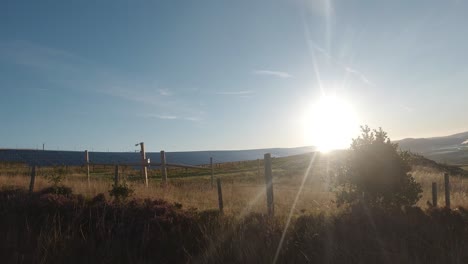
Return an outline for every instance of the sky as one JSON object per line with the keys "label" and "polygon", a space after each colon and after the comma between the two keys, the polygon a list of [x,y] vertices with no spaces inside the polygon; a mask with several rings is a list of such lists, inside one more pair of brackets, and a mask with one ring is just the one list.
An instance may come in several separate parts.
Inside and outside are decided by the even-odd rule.
{"label": "sky", "polygon": [[174,151],[297,147],[314,143],[304,132],[307,121],[306,109],[324,95],[333,95],[350,104],[360,124],[366,124],[373,128],[382,127],[392,139],[447,135],[468,130],[468,51],[468,15],[468,1],[387,1],[325,0],[147,1],[42,1],[2,0],[0,6],[0,148],[39,148],[67,150],[135,151],[135,143],[144,141],[148,151]]}

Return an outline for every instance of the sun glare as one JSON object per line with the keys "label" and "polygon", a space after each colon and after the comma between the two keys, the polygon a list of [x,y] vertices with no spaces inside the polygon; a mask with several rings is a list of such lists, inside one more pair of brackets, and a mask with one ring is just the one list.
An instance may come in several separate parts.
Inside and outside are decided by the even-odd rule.
{"label": "sun glare", "polygon": [[346,148],[350,145],[352,137],[356,137],[359,130],[359,124],[356,113],[351,105],[345,101],[335,96],[322,96],[319,100],[311,105],[306,111],[304,120],[305,132],[305,139],[308,144],[315,146],[322,152],[328,152],[332,150]]}

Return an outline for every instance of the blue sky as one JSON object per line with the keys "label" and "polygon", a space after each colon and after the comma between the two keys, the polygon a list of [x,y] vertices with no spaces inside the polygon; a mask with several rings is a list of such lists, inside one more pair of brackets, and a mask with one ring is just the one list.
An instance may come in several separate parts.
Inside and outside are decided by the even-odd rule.
{"label": "blue sky", "polygon": [[303,146],[309,144],[304,135],[304,110],[323,93],[336,95],[352,104],[360,123],[385,129],[392,139],[445,135],[468,130],[468,87],[468,26],[468,4],[463,1],[330,1],[323,0],[203,1],[7,1],[0,3],[0,118],[2,125],[0,132],[0,147],[40,148],[44,142],[49,149],[131,151],[135,149],[134,144],[144,140],[149,151],[236,149]]}

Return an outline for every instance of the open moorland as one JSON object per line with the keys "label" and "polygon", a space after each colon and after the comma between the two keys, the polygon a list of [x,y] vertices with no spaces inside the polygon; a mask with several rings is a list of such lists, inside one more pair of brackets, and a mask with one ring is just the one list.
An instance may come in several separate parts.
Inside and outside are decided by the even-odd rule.
{"label": "open moorland", "polygon": [[[172,168],[168,170],[168,184],[162,184],[159,167],[149,169],[149,187],[145,185],[138,168],[119,166],[119,178],[133,193],[126,199],[117,200],[110,195],[115,173],[114,166],[90,166],[91,176],[88,184],[85,167],[38,167],[33,194],[27,191],[30,184],[30,168],[20,164],[0,164],[0,234],[3,238],[0,253],[7,263],[90,263],[187,263],[273,263],[467,263],[468,257],[468,206],[468,185],[466,171],[456,167],[438,164],[419,156],[412,157],[412,174],[424,191],[416,207],[395,211],[352,209],[335,204],[334,185],[336,170],[345,155],[338,152],[327,154],[311,154],[272,159],[275,217],[266,215],[266,194],[263,160],[216,164],[214,177],[221,179],[224,208],[223,215],[218,210],[218,189],[211,185],[210,170]],[[438,185],[438,206],[444,206],[444,173],[449,173],[451,189],[451,210],[431,206],[432,181]],[[50,187],[54,184],[51,176],[57,176],[56,184],[70,188],[72,192],[56,193]]]}

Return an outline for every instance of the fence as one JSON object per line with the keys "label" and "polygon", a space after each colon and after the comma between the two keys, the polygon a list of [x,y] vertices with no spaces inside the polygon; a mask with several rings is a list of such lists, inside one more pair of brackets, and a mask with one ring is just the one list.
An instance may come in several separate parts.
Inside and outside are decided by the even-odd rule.
{"label": "fence", "polygon": [[[165,157],[165,152],[161,151],[161,163],[151,163],[149,160],[144,163],[126,163],[113,165],[94,163],[89,159],[89,154],[86,150],[85,155],[85,170],[87,178],[88,189],[90,185],[90,173],[102,169],[112,167],[114,184],[119,184],[121,180],[122,172],[131,167],[143,167],[148,169],[139,171],[143,174],[145,186],[148,186],[148,173],[155,170],[149,170],[150,167],[156,167],[161,176],[161,181],[163,185],[167,184],[169,180],[168,171],[173,170],[179,172],[187,171],[189,169],[192,171],[198,170],[203,171],[204,175],[209,175],[209,180],[212,188],[217,187],[218,205],[220,211],[223,212],[225,205],[225,199],[223,196],[223,185],[222,178],[215,175],[218,169],[224,166],[223,168],[237,167],[242,166],[243,162],[238,162],[228,163],[223,165],[215,163],[213,157],[211,157],[208,164],[198,166],[183,164],[177,164],[168,162]],[[257,168],[249,167],[249,173],[255,172],[260,176],[263,166],[264,173],[264,177],[266,205],[266,212],[270,215],[275,215],[275,204],[273,190],[283,190],[289,188],[283,186],[274,188],[273,183],[272,159],[271,155],[266,153],[263,160],[250,161],[251,164],[256,162]],[[445,207],[451,208],[451,191],[450,178],[448,174],[444,174],[443,189],[444,189]],[[38,166],[32,166],[30,169],[29,191],[33,193],[38,171]],[[438,193],[437,182],[432,182],[432,206],[438,206]]]}

